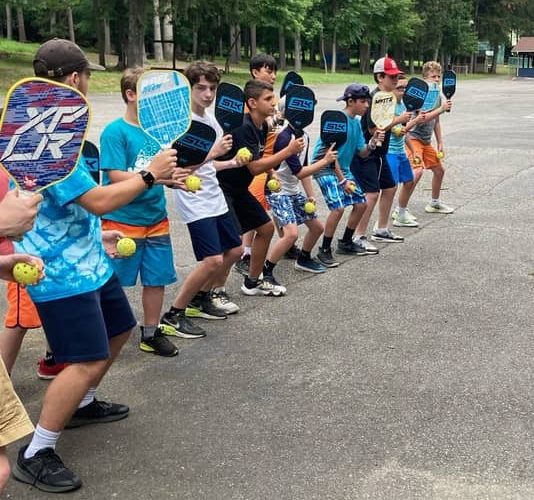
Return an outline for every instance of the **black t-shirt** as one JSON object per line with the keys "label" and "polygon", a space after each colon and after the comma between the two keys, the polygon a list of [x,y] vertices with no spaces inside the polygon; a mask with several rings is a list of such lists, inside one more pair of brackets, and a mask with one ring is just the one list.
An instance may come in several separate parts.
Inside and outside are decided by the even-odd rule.
{"label": "black t-shirt", "polygon": [[[369,141],[373,134],[369,133],[369,128],[374,129],[376,126],[371,118],[372,99],[370,105],[366,114],[362,117],[361,122],[362,131],[363,131],[366,142],[370,142]],[[377,147],[374,151],[370,153],[369,158],[373,158],[384,157],[387,153],[389,147],[389,143],[391,134],[391,128],[385,133],[385,138],[383,142],[381,147]],[[376,87],[371,93],[371,98],[380,90]]]}
{"label": "black t-shirt", "polygon": [[[252,161],[262,158],[264,151],[268,127],[265,122],[260,130],[253,122],[248,112],[244,118],[243,124],[232,132],[233,143],[231,151],[227,154],[226,158],[233,158],[242,147],[247,147],[252,153]],[[247,190],[254,176],[246,166],[223,170],[218,172],[217,175],[221,189],[225,192],[233,193],[245,190]]]}

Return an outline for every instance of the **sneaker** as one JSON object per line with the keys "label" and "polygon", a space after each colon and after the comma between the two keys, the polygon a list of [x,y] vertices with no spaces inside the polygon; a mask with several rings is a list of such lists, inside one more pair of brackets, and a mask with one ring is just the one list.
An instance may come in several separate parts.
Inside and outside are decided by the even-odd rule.
{"label": "sneaker", "polygon": [[60,457],[55,453],[54,449],[48,447],[40,450],[31,458],[24,458],[24,453],[29,445],[26,445],[19,450],[18,457],[12,473],[15,479],[33,486],[42,491],[54,493],[58,493],[72,491],[81,487],[82,483],[79,477],[64,465]]}
{"label": "sneaker", "polygon": [[286,295],[287,291],[286,287],[280,284],[272,274],[268,275],[270,274],[265,275],[264,273],[263,280],[263,281],[268,283],[270,284],[281,291],[282,295]]}
{"label": "sneaker", "polygon": [[317,258],[325,267],[330,268],[338,267],[340,263],[333,258],[332,253],[330,248],[326,249],[324,249],[320,247],[317,254]]}
{"label": "sneaker", "polygon": [[285,258],[291,260],[295,260],[298,258],[299,254],[299,249],[296,245],[292,245],[292,246],[285,254]]}
{"label": "sneaker", "polygon": [[446,204],[440,202],[436,204],[434,204],[430,203],[426,205],[425,210],[425,212],[430,213],[434,213],[449,214],[453,213],[455,209],[446,205]]}
{"label": "sneaker", "polygon": [[354,255],[360,256],[367,255],[367,251],[360,245],[353,242],[346,242],[338,239],[338,244],[336,252],[339,254]]}
{"label": "sneaker", "polygon": [[236,263],[234,267],[237,272],[244,276],[248,276],[250,264],[250,255],[246,255],[238,261]]}
{"label": "sneaker", "polygon": [[274,285],[264,278],[259,280],[254,284],[247,280],[242,284],[241,289],[242,293],[249,296],[281,296],[285,295],[286,291],[285,287],[276,286]]}
{"label": "sneaker", "polygon": [[185,315],[190,318],[198,318],[214,320],[222,320],[227,318],[226,312],[218,307],[212,302],[209,294],[201,295],[197,294],[191,301],[185,311]]}
{"label": "sneaker", "polygon": [[161,323],[173,327],[179,337],[189,339],[201,338],[206,336],[206,332],[201,328],[191,322],[185,315],[185,311],[181,311],[173,314],[169,311],[164,314],[161,319]]}
{"label": "sneaker", "polygon": [[399,213],[398,215],[393,222],[393,226],[400,227],[417,227],[419,226],[418,222],[405,213],[401,216]]}
{"label": "sneaker", "polygon": [[56,363],[53,358],[48,358],[42,357],[38,362],[37,375],[40,379],[45,380],[51,380],[55,378],[67,365],[67,363]]}
{"label": "sneaker", "polygon": [[91,403],[82,408],[78,408],[74,413],[70,420],[65,427],[67,429],[74,428],[95,423],[106,423],[120,420],[129,416],[129,407],[125,405],[112,403],[108,402],[100,401],[95,398]]}
{"label": "sneaker", "polygon": [[239,306],[231,301],[226,291],[224,290],[220,290],[218,291],[212,291],[210,297],[212,302],[218,310],[222,310],[228,315],[235,314],[240,310]]}
{"label": "sneaker", "polygon": [[[405,211],[405,215],[409,218],[415,221],[417,220],[417,217],[414,215],[406,208]],[[399,213],[399,207],[397,207],[392,211],[391,216],[391,218],[394,220],[398,217]]]}
{"label": "sneaker", "polygon": [[[165,357],[172,357],[178,355],[178,349],[171,341],[167,339],[162,329],[158,327],[152,337],[144,337],[144,330],[141,326],[141,331],[142,337],[139,346],[140,350],[150,353]],[[175,336],[177,335],[176,330],[171,327],[168,328],[173,330]]]}
{"label": "sneaker", "polygon": [[326,267],[320,262],[314,258],[306,258],[299,256],[294,265],[295,269],[316,274],[323,273],[326,271]]}
{"label": "sneaker", "polygon": [[353,237],[353,242],[358,245],[365,249],[368,255],[375,255],[379,253],[379,249],[369,242],[366,236],[362,236],[358,237]]}
{"label": "sneaker", "polygon": [[391,230],[387,229],[382,231],[373,231],[371,238],[374,241],[378,241],[396,243],[404,242],[404,237],[394,234]]}

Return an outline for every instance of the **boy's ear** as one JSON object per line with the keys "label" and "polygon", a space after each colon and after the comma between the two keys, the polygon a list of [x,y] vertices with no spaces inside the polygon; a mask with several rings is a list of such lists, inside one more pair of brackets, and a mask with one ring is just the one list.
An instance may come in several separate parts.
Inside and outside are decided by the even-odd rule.
{"label": "boy's ear", "polygon": [[246,102],[247,107],[251,110],[256,108],[256,99],[255,99],[251,97],[247,99]]}
{"label": "boy's ear", "polygon": [[131,89],[127,89],[125,92],[128,102],[133,102],[137,100],[136,93],[135,91]]}
{"label": "boy's ear", "polygon": [[259,70],[255,68],[254,67],[251,71],[251,72],[253,79],[257,79],[259,72]]}

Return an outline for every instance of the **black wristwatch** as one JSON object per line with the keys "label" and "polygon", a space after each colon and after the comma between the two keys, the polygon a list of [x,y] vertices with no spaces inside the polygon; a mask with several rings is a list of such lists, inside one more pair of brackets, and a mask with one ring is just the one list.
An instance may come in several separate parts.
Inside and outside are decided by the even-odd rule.
{"label": "black wristwatch", "polygon": [[145,170],[142,170],[138,172],[140,174],[148,189],[152,188],[153,185],[155,181],[155,179],[154,175],[150,172]]}

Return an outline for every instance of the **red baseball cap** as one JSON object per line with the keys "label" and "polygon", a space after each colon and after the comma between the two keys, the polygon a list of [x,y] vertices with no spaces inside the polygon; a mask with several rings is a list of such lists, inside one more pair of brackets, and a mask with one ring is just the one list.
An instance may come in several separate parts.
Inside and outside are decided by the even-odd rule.
{"label": "red baseball cap", "polygon": [[384,57],[377,60],[374,65],[373,73],[382,73],[393,76],[405,73],[399,69],[394,59],[388,57]]}

